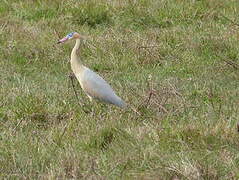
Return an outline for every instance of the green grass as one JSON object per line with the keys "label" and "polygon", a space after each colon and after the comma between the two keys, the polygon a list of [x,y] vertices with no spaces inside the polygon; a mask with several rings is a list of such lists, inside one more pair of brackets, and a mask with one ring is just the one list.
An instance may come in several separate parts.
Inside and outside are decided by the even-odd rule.
{"label": "green grass", "polygon": [[[239,118],[239,71],[238,20],[239,4],[236,0],[184,1],[171,0],[167,1],[140,0],[136,1],[125,0],[121,1],[95,1],[91,0],[77,1],[30,1],[2,0],[0,4],[0,150],[0,177],[8,179],[171,179],[175,177],[182,179],[239,179],[239,135],[236,128]],[[57,40],[73,30],[89,37],[82,46],[81,57],[85,65],[102,75],[123,99],[141,112],[140,116],[130,111],[124,111],[112,106],[96,102],[91,103],[78,84],[76,85],[80,100],[86,106],[80,107],[75,97],[68,76],[70,71],[69,58],[74,42],[56,46]],[[148,103],[150,91],[154,92]],[[93,111],[88,113],[83,112],[90,109]]]}

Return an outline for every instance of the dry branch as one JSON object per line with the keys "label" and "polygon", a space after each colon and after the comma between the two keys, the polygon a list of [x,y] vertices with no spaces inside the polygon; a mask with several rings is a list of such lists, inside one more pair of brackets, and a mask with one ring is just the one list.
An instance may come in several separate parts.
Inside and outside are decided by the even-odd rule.
{"label": "dry branch", "polygon": [[231,66],[235,69],[238,70],[239,69],[239,65],[236,63],[230,60],[223,60],[225,63]]}

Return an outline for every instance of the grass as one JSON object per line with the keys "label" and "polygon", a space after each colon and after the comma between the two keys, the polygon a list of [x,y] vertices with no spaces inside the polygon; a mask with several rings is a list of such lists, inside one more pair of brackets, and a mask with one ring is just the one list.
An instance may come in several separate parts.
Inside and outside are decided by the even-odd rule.
{"label": "grass", "polygon": [[[161,0],[119,1],[75,1],[29,1],[3,0],[0,4],[0,100],[0,177],[8,179],[171,179],[175,178],[184,179],[239,179],[239,146],[236,125],[239,120],[239,83],[238,14],[239,4],[236,0],[168,1]],[[113,106],[90,102],[77,83],[77,89],[81,102],[86,103],[85,107],[79,106],[73,92],[68,76],[70,71],[69,57],[73,42],[60,46],[56,45],[57,40],[73,30],[90,37],[82,46],[81,55],[84,64],[103,76],[123,99],[141,112],[141,116],[129,111],[123,111]],[[93,109],[93,112],[85,113],[84,108]]]}

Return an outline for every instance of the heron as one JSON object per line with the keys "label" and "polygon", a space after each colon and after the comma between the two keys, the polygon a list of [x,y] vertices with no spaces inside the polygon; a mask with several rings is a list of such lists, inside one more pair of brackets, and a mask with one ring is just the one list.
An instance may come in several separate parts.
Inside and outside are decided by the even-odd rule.
{"label": "heron", "polygon": [[99,75],[87,67],[83,65],[83,64],[79,56],[79,50],[81,42],[81,40],[85,38],[77,32],[72,32],[65,36],[65,37],[58,41],[58,44],[63,43],[69,40],[74,40],[76,41],[71,53],[71,61],[70,59],[71,68],[75,76],[79,82],[83,90],[89,98],[91,102],[94,99],[98,100],[105,103],[112,104],[121,108],[126,108],[127,104],[118,96],[116,94],[110,85]]}

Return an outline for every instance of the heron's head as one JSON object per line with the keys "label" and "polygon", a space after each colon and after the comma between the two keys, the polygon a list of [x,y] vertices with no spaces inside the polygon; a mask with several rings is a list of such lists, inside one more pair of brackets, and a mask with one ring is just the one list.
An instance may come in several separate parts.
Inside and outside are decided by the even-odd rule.
{"label": "heron's head", "polygon": [[63,43],[67,41],[67,40],[74,39],[80,39],[81,38],[80,34],[76,33],[78,32],[73,32],[71,33],[70,33],[65,37],[58,41],[58,45],[59,43]]}

